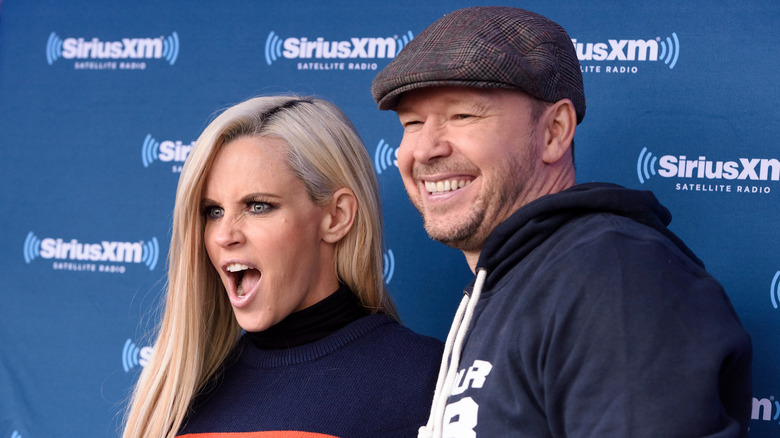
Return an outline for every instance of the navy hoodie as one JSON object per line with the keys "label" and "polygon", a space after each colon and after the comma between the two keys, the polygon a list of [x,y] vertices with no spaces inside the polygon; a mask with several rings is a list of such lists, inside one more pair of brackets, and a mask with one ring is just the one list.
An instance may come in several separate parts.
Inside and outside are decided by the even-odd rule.
{"label": "navy hoodie", "polygon": [[751,343],[721,285],[705,271],[703,264],[667,227],[672,217],[650,192],[637,191],[610,184],[583,184],[529,203],[497,227],[485,242],[476,269],[488,272],[470,319],[455,379],[443,414],[443,437],[745,437],[751,410]]}

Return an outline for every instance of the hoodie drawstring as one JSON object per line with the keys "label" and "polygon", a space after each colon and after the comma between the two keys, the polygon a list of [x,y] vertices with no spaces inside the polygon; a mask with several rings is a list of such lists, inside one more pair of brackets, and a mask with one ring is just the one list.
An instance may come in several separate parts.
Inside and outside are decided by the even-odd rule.
{"label": "hoodie drawstring", "polygon": [[458,368],[465,338],[485,281],[487,273],[486,269],[479,269],[477,275],[474,287],[471,294],[465,293],[458,308],[446,341],[430,414],[427,424],[418,430],[418,438],[441,438],[443,431],[444,412],[453,384],[458,372]]}

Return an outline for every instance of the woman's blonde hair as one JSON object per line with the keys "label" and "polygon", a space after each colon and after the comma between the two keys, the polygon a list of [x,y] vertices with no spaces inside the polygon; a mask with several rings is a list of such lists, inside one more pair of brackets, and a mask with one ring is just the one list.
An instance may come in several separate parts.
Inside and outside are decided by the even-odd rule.
{"label": "woman's blonde hair", "polygon": [[397,318],[395,309],[385,289],[382,274],[382,221],[377,181],[368,155],[350,120],[332,103],[319,99],[294,96],[271,96],[254,98],[227,109],[204,130],[183,166],[177,189],[170,248],[167,299],[152,357],[145,367],[135,388],[125,422],[123,438],[173,437],[181,426],[194,397],[218,371],[240,336],[241,331],[217,272],[208,259],[203,239],[205,221],[201,211],[201,200],[204,183],[215,156],[222,145],[242,136],[273,137],[287,142],[289,167],[304,182],[310,198],[316,203],[324,203],[339,188],[350,188],[359,203],[352,229],[336,246],[335,269],[338,278],[354,292],[364,307],[373,313],[381,312]]}

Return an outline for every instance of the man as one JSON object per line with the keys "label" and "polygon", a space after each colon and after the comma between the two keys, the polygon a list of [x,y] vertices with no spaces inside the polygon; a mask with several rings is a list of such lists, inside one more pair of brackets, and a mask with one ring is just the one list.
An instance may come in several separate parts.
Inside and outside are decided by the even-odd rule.
{"label": "man", "polygon": [[607,183],[576,184],[573,160],[573,137],[586,111],[580,68],[570,38],[560,26],[537,14],[515,8],[479,7],[453,11],[422,32],[375,78],[371,91],[381,110],[396,110],[404,131],[397,162],[409,197],[422,215],[429,236],[463,252],[477,279],[467,290],[448,338],[443,367],[428,426],[421,428],[420,436],[469,437],[746,437],[751,408],[751,344],[720,284],[705,271],[702,263],[667,227],[672,217],[650,192],[635,191]]}

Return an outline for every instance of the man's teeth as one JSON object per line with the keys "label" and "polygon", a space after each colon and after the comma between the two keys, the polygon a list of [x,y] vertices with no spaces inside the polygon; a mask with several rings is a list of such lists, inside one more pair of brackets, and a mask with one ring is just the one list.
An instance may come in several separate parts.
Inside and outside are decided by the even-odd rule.
{"label": "man's teeth", "polygon": [[249,269],[249,266],[242,264],[238,263],[234,263],[227,266],[226,269],[229,272],[237,272],[247,270]]}
{"label": "man's teeth", "polygon": [[429,181],[425,181],[425,188],[430,194],[442,193],[456,190],[463,187],[467,185],[472,181],[468,180],[461,180],[454,179],[450,180],[440,181],[435,182]]}

